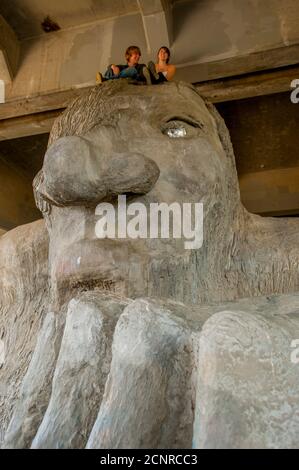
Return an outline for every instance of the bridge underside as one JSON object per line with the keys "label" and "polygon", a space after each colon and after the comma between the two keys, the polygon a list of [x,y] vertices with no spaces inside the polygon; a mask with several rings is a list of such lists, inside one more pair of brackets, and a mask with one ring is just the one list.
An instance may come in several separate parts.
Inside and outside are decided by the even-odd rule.
{"label": "bridge underside", "polygon": [[31,186],[33,177],[41,166],[47,142],[47,136],[55,119],[72,99],[94,85],[96,72],[104,70],[109,62],[123,62],[124,47],[131,44],[140,45],[143,62],[153,59],[159,45],[170,46],[173,61],[177,66],[177,79],[188,81],[195,84],[206,99],[216,104],[230,131],[236,156],[242,200],[249,210],[264,215],[299,215],[299,182],[298,133],[296,127],[299,115],[299,106],[290,102],[291,82],[299,77],[299,12],[296,0],[250,0],[240,7],[227,0],[215,0],[200,2],[192,0],[155,0],[150,2],[143,0],[77,0],[70,11],[69,2],[62,0],[56,2],[25,0],[2,0],[0,7],[0,81],[5,90],[5,103],[0,104],[0,227],[5,230],[41,217],[34,205]]}

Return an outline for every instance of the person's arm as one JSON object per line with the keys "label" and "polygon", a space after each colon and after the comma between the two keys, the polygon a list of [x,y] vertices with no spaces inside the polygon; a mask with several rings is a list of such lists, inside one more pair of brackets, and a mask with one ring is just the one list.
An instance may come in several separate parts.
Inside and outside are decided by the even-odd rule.
{"label": "person's arm", "polygon": [[172,80],[176,72],[176,67],[173,65],[168,65],[167,74],[167,80],[170,81]]}
{"label": "person's arm", "polygon": [[120,69],[117,65],[113,64],[112,63],[111,68],[115,76],[118,76],[120,72]]}

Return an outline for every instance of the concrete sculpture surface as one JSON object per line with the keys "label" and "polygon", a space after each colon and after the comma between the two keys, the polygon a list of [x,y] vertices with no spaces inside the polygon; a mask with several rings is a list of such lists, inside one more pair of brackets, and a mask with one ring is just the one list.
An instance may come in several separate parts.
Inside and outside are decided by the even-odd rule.
{"label": "concrete sculpture surface", "polygon": [[[79,98],[58,118],[52,130],[43,168],[34,181],[36,200],[45,220],[16,229],[0,238],[1,293],[0,332],[7,353],[0,373],[1,393],[0,440],[5,448],[191,448],[297,447],[299,428],[299,365],[291,359],[293,341],[299,338],[299,277],[299,221],[295,218],[285,219],[262,218],[247,212],[241,204],[233,150],[225,124],[213,106],[204,102],[193,87],[184,83],[170,83],[152,87],[135,86],[121,80],[105,83]],[[157,237],[99,239],[96,234],[97,204],[106,203],[116,208],[121,194],[136,207],[148,207],[152,204],[204,204],[203,245],[195,249],[186,249],[183,238],[171,236],[165,238]]]}

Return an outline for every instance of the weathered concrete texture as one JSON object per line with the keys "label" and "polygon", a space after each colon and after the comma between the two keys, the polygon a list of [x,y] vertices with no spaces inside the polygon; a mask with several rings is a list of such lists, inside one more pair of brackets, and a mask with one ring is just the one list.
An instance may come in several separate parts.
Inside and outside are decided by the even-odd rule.
{"label": "weathered concrete texture", "polygon": [[191,332],[183,315],[179,317],[172,311],[150,301],[139,300],[128,306],[122,315],[116,327],[113,344],[113,358],[104,396],[100,410],[86,448],[183,448],[191,446],[193,416],[191,398],[191,379],[192,369],[191,346]]}
{"label": "weathered concrete texture", "polygon": [[[1,427],[5,430],[11,415],[16,411],[6,438],[11,447],[28,444],[34,434],[32,448],[57,448],[188,447],[204,447],[294,447],[299,428],[297,409],[299,384],[289,356],[291,339],[299,335],[298,302],[299,280],[298,220],[262,218],[248,213],[241,204],[233,151],[225,124],[212,106],[206,105],[194,88],[184,83],[171,83],[159,86],[134,86],[121,80],[102,84],[75,101],[55,123],[43,169],[34,182],[36,199],[44,214],[49,234],[49,256],[50,296],[47,295],[47,239],[41,223],[5,235],[0,241],[0,261],[4,274],[0,279],[3,286],[0,309],[10,356],[1,373],[1,385],[9,380],[10,391],[1,403]],[[119,176],[126,176],[125,188],[131,202],[143,202],[147,208],[153,202],[204,203],[204,240],[201,248],[186,251],[183,238],[97,239],[95,233],[95,210],[99,199],[97,189],[86,202],[92,183],[96,179],[105,201],[116,205],[114,198],[123,188]],[[36,321],[44,310],[61,316],[69,302],[67,320],[56,363],[52,341],[52,322],[46,323],[22,388],[25,392],[16,407],[16,393],[25,374],[39,331]],[[64,186],[75,157],[77,170],[88,162],[94,170],[76,174],[72,188]],[[136,175],[130,164],[138,154],[140,158],[137,175],[142,194],[136,194]],[[44,337],[48,338],[51,356],[44,359],[40,346]],[[117,173],[105,173],[115,155],[122,154],[121,162],[116,161]],[[185,130],[185,137],[173,139],[164,129]],[[158,168],[158,178],[143,186],[149,170]],[[37,362],[44,373],[39,377],[32,376]],[[271,297],[278,293],[290,294],[284,297]],[[28,397],[35,382],[38,388]],[[82,152],[82,140],[88,151]],[[13,249],[6,249],[14,239]],[[76,140],[78,153],[73,154]],[[142,221],[148,220],[143,211]],[[61,171],[57,170],[57,157]]]}
{"label": "weathered concrete texture", "polygon": [[[32,443],[32,448],[81,448],[85,446],[100,405],[107,376],[109,372],[111,359],[111,347],[113,334],[116,322],[126,303],[125,301],[117,301],[112,298],[106,299],[98,294],[89,292],[70,302],[67,314],[65,327],[60,350],[55,370],[50,401],[42,422]],[[35,405],[39,404],[38,398]]]}
{"label": "weathered concrete texture", "polygon": [[[291,364],[291,341],[299,336],[299,295],[254,298],[211,306],[196,307],[170,301],[137,300],[133,302],[94,291],[82,294],[70,302],[66,326],[53,380],[51,400],[43,421],[33,442],[32,448],[83,448],[87,441],[87,448],[192,448],[261,448],[297,448],[298,416],[298,364]],[[111,345],[114,328],[114,334],[111,359]]]}
{"label": "weathered concrete texture", "polygon": [[17,403],[15,407],[13,416],[5,436],[4,448],[29,448],[36,433],[42,421],[48,405],[51,393],[53,376],[60,347],[63,330],[65,315],[51,312],[46,315],[40,331],[39,330],[37,343],[27,372],[23,380]]}
{"label": "weathered concrete texture", "polygon": [[[161,303],[145,300],[138,300],[126,308],[117,325],[113,346],[113,358],[102,405],[86,448],[157,448],[190,447],[193,434],[193,448],[296,448],[299,422],[297,392],[299,387],[298,378],[298,364],[291,364],[291,341],[299,336],[299,295],[249,299],[216,306],[194,308],[173,303]],[[193,425],[193,412],[195,408],[195,421]]]}
{"label": "weathered concrete texture", "polygon": [[48,290],[48,235],[43,221],[39,221],[32,224],[20,227],[9,232],[0,238],[0,319],[0,337],[4,343],[5,353],[5,360],[3,365],[0,369],[0,442],[2,442],[4,432],[12,416],[18,395],[21,383],[28,367],[37,339],[40,324],[47,310],[49,301]]}
{"label": "weathered concrete texture", "polygon": [[[129,192],[137,194],[143,194],[149,192],[156,182],[159,176],[159,169],[155,162],[141,154],[115,153],[115,155],[99,153],[99,149],[88,141],[77,136],[61,138],[51,146],[46,154],[43,166],[43,172],[46,177],[42,189],[47,198],[59,205],[71,205],[75,203],[88,205],[117,195]],[[79,152],[81,158],[76,158]],[[105,137],[109,140],[110,134]]]}
{"label": "weathered concrete texture", "polygon": [[291,362],[292,340],[299,338],[299,295],[242,301],[212,316],[205,324],[201,333],[198,360],[198,379],[196,399],[196,411],[194,429],[194,447],[204,449],[235,448],[298,448],[298,434],[299,424],[298,401],[299,379],[298,369],[299,365]]}
{"label": "weathered concrete texture", "polygon": [[35,36],[46,35],[41,26],[41,21],[47,14],[58,23],[60,28],[64,29],[104,19],[134,13],[138,11],[137,0],[106,0],[76,0],[70,3],[66,0],[49,3],[48,0],[39,0],[38,3],[34,3],[30,0],[1,0],[1,11],[8,21],[19,35],[20,39],[27,39]]}
{"label": "weathered concrete texture", "polygon": [[[275,68],[297,63],[298,52],[292,54],[288,47],[298,43],[299,34],[298,23],[298,8],[295,0],[247,0],[244,5],[228,0],[213,0],[201,2],[197,0],[176,1],[173,9],[164,7],[171,1],[135,0],[122,1],[114,0],[79,0],[72,2],[71,13],[69,3],[64,1],[50,3],[46,0],[33,3],[28,0],[1,0],[1,12],[22,40],[20,66],[14,84],[7,89],[7,99],[11,100],[78,86],[95,83],[95,75],[98,70],[105,70],[109,63],[123,61],[124,51],[129,44],[137,44],[141,47],[143,63],[155,59],[156,49],[173,38],[172,59],[178,65],[177,78],[195,83],[199,81],[237,75],[258,70]],[[47,14],[63,29],[46,35],[41,28],[41,22]]]}
{"label": "weathered concrete texture", "polygon": [[[125,50],[130,44],[139,44],[143,53],[142,62],[146,63],[153,57],[146,52],[146,42],[141,15],[137,13],[103,21],[95,21],[90,24],[84,23],[81,27],[66,29],[48,34],[44,34],[39,38],[34,37],[21,42],[19,70],[13,84],[7,84],[6,91],[6,101],[42,94],[46,94],[79,86],[95,85],[96,71],[105,71],[110,62],[123,63]],[[46,56],[47,60],[40,59]]]}
{"label": "weathered concrete texture", "polygon": [[[82,282],[96,282],[130,298],[147,297],[171,298],[188,303],[204,303],[237,299],[243,297],[293,292],[299,289],[298,221],[289,219],[279,220],[261,218],[248,213],[241,204],[233,150],[225,124],[212,105],[206,105],[194,88],[181,82],[152,87],[129,86],[125,80],[105,83],[79,98],[58,118],[52,130],[40,181],[35,188],[41,208],[48,204],[45,214],[50,231],[50,264],[52,285],[63,291]],[[133,239],[101,240],[95,237],[95,210],[100,197],[109,200],[108,194],[118,195],[124,188],[122,177],[126,180],[125,191],[134,197],[133,202],[141,202],[148,207],[155,202],[204,203],[204,246],[197,250],[186,250],[182,239]],[[176,126],[177,122],[186,129],[186,139],[172,139],[163,133],[166,124]],[[144,196],[136,195],[136,180],[142,181],[142,168],[151,183],[143,187]],[[136,156],[140,156],[140,165],[133,172],[130,160],[135,161]],[[74,166],[79,171],[75,179],[70,177]],[[159,177],[154,184],[156,166],[159,170]],[[74,141],[80,151],[77,155],[74,151]],[[115,166],[117,172],[108,171]],[[115,165],[117,154],[120,161]],[[144,165],[148,160],[155,163]],[[111,202],[118,208],[114,198]]]}
{"label": "weathered concrete texture", "polygon": [[156,0],[149,2],[146,0],[138,0],[138,4],[141,12],[147,45],[148,52],[155,56],[161,45],[170,47],[173,39],[173,28],[172,5],[172,0]]}
{"label": "weathered concrete texture", "polygon": [[0,13],[0,77],[6,84],[12,81],[17,71],[19,57],[20,51],[20,44],[15,33],[8,23],[5,20]]}

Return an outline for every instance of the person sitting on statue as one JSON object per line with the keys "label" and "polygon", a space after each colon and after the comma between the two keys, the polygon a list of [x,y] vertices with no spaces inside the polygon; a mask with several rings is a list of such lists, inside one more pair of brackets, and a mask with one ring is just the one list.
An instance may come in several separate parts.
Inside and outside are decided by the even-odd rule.
{"label": "person sitting on statue", "polygon": [[138,64],[141,56],[141,49],[137,46],[129,46],[125,52],[125,56],[127,63],[126,65],[119,65],[111,64],[107,69],[103,77],[99,71],[97,74],[97,82],[102,83],[103,81],[115,79],[126,78],[138,81],[139,82],[146,82],[147,84],[151,84],[151,77],[148,69],[145,64]]}
{"label": "person sitting on statue", "polygon": [[170,59],[170,51],[168,47],[162,46],[159,50],[157,56],[157,63],[152,62],[152,61],[148,63],[148,68],[150,72],[152,84],[158,84],[169,81],[173,79],[176,72],[176,67],[172,64],[169,63]]}

